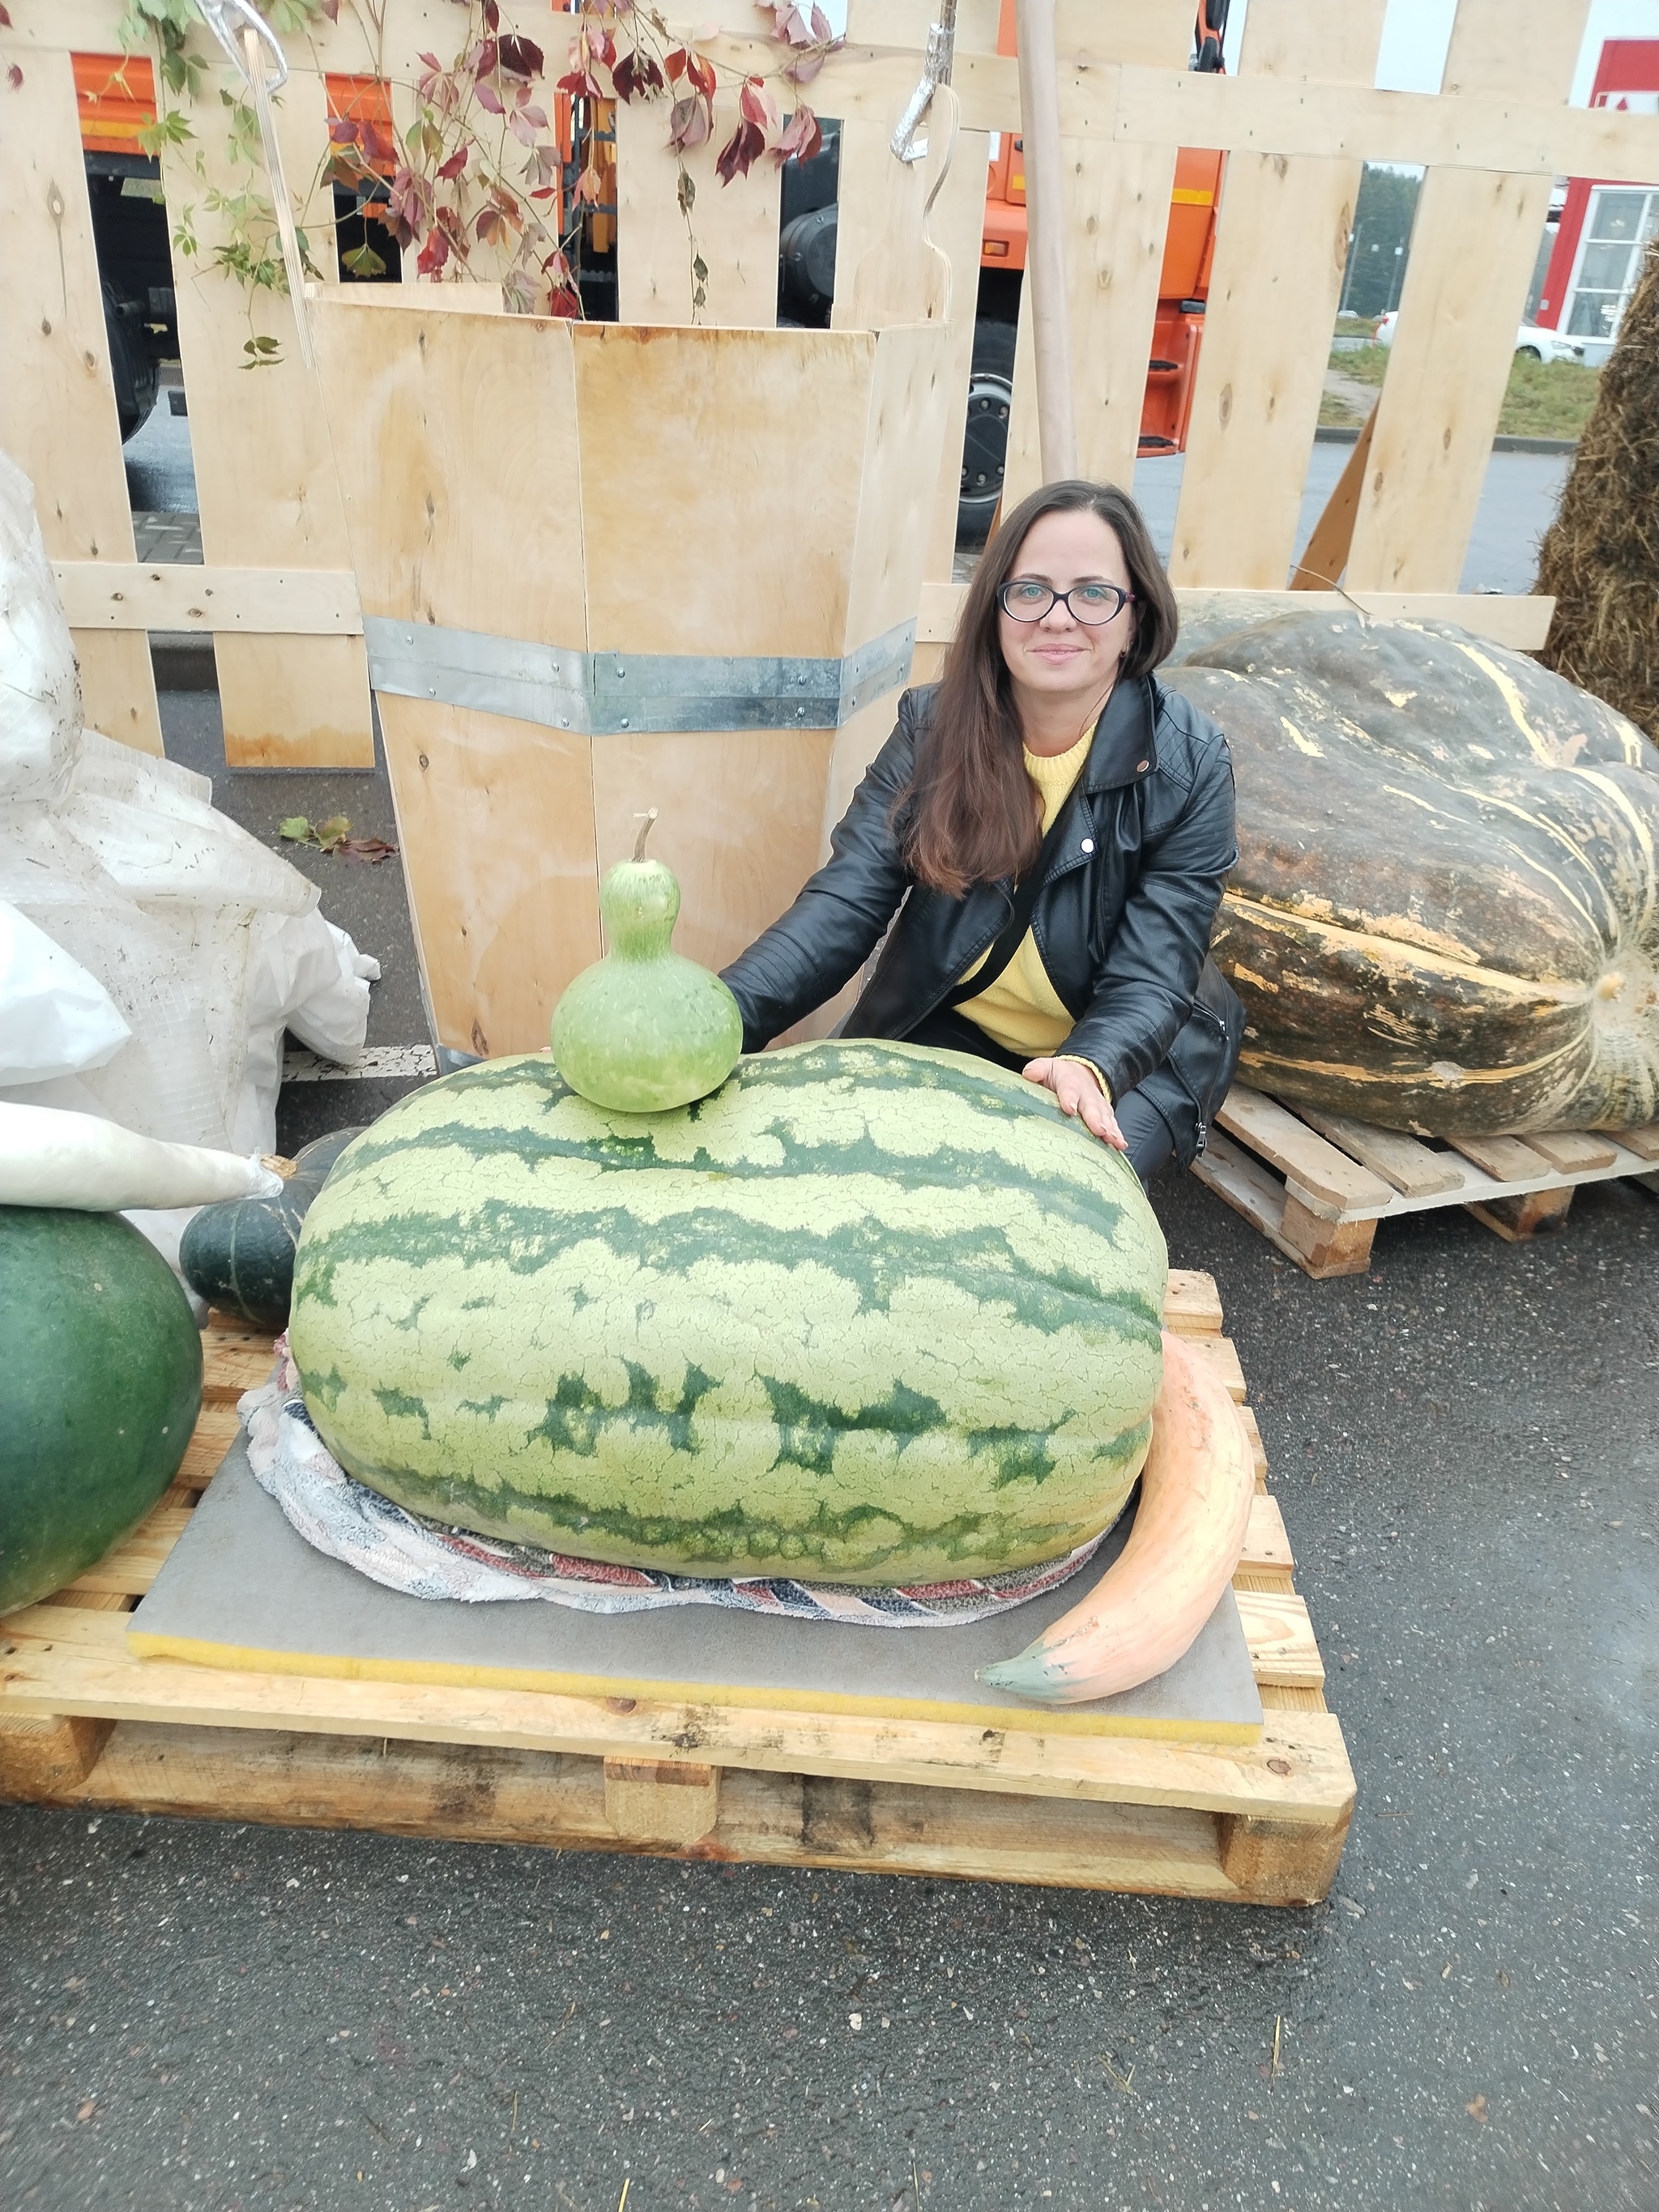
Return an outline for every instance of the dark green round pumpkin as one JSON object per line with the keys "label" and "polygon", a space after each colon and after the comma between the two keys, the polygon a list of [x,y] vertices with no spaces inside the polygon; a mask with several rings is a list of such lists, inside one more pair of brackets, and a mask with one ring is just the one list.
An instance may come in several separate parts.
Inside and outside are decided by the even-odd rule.
{"label": "dark green round pumpkin", "polygon": [[119,1216],[52,1208],[0,1207],[0,1614],[40,1600],[88,1570],[143,1519],[173,1479],[191,1436],[202,1398],[201,1341],[182,1289],[155,1248]]}
{"label": "dark green round pumpkin", "polygon": [[1630,1127],[1654,1120],[1659,1099],[1659,754],[1624,716],[1525,656],[1448,625],[1316,611],[1239,627],[1222,594],[1165,680],[1221,726],[1231,745],[1237,787],[1239,857],[1214,928],[1213,951],[1248,1012],[1241,1079],[1275,1096],[1385,1127],[1446,1135]]}
{"label": "dark green round pumpkin", "polygon": [[210,1304],[275,1334],[286,1327],[289,1317],[295,1254],[305,1215],[338,1157],[362,1130],[360,1125],[333,1132],[306,1146],[296,1156],[294,1172],[274,1197],[223,1200],[204,1206],[187,1224],[180,1242],[180,1267],[193,1290]]}

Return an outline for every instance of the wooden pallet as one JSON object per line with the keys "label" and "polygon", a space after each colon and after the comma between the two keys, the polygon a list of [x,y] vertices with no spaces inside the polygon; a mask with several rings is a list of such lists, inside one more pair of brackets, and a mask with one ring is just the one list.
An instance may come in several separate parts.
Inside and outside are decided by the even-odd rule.
{"label": "wooden pallet", "polygon": [[[1340,1729],[1322,1698],[1323,1669],[1251,1413],[1258,1489],[1235,1590],[1266,1715],[1259,1744],[1220,1747],[818,1713],[254,1674],[135,1658],[126,1648],[125,1617],[151,1583],[237,1431],[236,1396],[270,1373],[270,1343],[216,1315],[209,1334],[204,1410],[177,1481],[131,1539],[57,1597],[0,1621],[0,1796],[47,1804],[499,1842],[1188,1895],[1253,1903],[1306,1904],[1325,1896],[1339,1866],[1355,1789]],[[1242,1406],[1245,1382],[1209,1275],[1171,1273],[1166,1322],[1216,1367]]]}
{"label": "wooden pallet", "polygon": [[1507,1241],[1522,1241],[1564,1225],[1575,1188],[1584,1183],[1627,1176],[1659,1193],[1659,1123],[1618,1133],[1587,1132],[1423,1140],[1300,1105],[1293,1110],[1245,1086],[1234,1085],[1193,1172],[1315,1279],[1362,1273],[1369,1267],[1376,1223],[1407,1213],[1457,1204]]}

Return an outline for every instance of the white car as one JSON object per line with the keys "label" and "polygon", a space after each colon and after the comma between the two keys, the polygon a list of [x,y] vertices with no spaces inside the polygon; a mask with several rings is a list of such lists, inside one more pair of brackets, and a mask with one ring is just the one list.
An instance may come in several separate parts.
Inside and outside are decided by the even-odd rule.
{"label": "white car", "polygon": [[[1565,337],[1552,330],[1525,323],[1518,330],[1514,352],[1542,362],[1568,361],[1583,362],[1586,356],[1585,343]],[[1374,342],[1385,346],[1391,346],[1398,318],[1398,310],[1390,310],[1378,320]]]}

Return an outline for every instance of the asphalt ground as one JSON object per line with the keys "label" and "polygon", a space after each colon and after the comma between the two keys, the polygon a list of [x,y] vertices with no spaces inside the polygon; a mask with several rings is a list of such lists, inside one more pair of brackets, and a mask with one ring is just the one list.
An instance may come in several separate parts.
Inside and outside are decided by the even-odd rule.
{"label": "asphalt ground", "polygon": [[[1174,1264],[1212,1269],[1238,1346],[1360,1788],[1353,1832],[1328,1905],[1278,1911],[997,1886],[798,1873],[11,1808],[0,1811],[0,2207],[432,2211],[472,2203],[636,2212],[660,2206],[1159,2208],[1161,2212],[1364,2212],[1420,2205],[1477,2212],[1653,2212],[1659,2201],[1655,1774],[1658,1749],[1659,1203],[1626,1183],[1583,1190],[1560,1237],[1507,1246],[1457,1210],[1382,1225],[1368,1277],[1311,1284],[1189,1177],[1155,1189]],[[219,804],[273,845],[283,814],[347,812],[358,830],[394,835],[382,775],[224,770],[211,693],[163,697],[169,750],[215,775]],[[324,908],[382,960],[370,1042],[423,1039],[400,873],[289,851],[324,886]],[[368,1118],[404,1087],[335,1082],[284,1090],[283,1141]]]}

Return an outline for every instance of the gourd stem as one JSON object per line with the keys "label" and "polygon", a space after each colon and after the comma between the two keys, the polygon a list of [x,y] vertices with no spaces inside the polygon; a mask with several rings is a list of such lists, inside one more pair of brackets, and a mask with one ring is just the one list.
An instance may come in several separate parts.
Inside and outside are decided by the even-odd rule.
{"label": "gourd stem", "polygon": [[652,827],[658,817],[658,810],[653,806],[643,817],[635,817],[641,819],[642,825],[637,837],[632,858],[634,862],[638,863],[643,860],[646,842]]}

